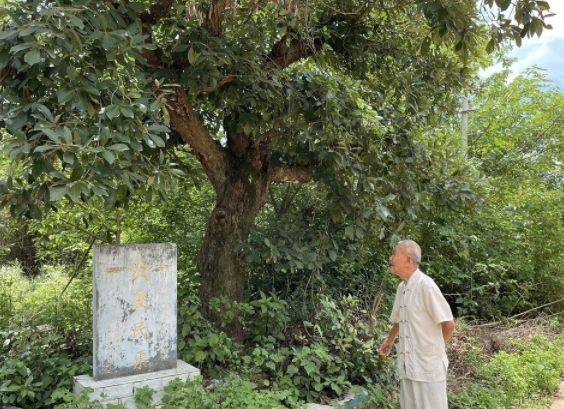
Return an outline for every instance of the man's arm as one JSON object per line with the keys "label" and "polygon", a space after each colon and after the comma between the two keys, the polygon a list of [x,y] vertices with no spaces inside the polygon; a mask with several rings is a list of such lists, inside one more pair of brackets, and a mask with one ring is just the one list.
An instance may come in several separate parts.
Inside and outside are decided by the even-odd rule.
{"label": "man's arm", "polygon": [[446,322],[441,322],[442,332],[445,344],[449,343],[448,342],[451,338],[455,329],[455,325],[454,321],[444,321]]}
{"label": "man's arm", "polygon": [[382,353],[386,356],[389,356],[390,353],[395,341],[395,339],[399,333],[399,323],[395,323],[390,331],[389,335],[386,338],[380,347],[377,352]]}

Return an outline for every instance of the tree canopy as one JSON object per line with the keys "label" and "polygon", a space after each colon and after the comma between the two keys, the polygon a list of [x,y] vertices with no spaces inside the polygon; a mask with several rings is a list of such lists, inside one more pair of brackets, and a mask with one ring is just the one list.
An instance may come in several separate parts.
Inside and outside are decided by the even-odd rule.
{"label": "tree canopy", "polygon": [[[405,0],[318,2],[301,1],[213,0],[204,2],[163,0],[150,2],[107,1],[8,1],[2,13],[3,28],[0,34],[0,116],[4,129],[3,151],[13,163],[12,175],[0,184],[0,205],[9,207],[13,216],[39,218],[62,197],[72,202],[99,202],[109,207],[124,205],[134,193],[150,199],[159,194],[164,197],[175,179],[205,175],[215,190],[216,202],[197,263],[203,279],[202,294],[204,305],[211,296],[226,295],[233,300],[241,300],[245,260],[235,245],[245,239],[273,183],[304,183],[315,181],[326,190],[333,216],[347,220],[349,235],[365,229],[365,219],[389,217],[384,197],[403,183],[403,166],[416,154],[410,132],[441,114],[455,109],[457,96],[474,73],[486,40],[490,51],[507,37],[516,40],[543,32],[550,7],[545,1],[532,0],[439,1]],[[415,195],[422,181],[415,181],[405,195]],[[356,217],[355,209],[363,209],[363,217]]]}

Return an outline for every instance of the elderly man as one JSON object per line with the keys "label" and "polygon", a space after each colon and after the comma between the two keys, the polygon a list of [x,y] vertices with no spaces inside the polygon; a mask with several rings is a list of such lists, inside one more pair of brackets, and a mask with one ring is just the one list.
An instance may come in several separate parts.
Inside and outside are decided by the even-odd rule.
{"label": "elderly man", "polygon": [[404,280],[398,286],[391,317],[394,325],[378,351],[388,357],[394,344],[395,339],[399,334],[398,359],[398,366],[400,381],[400,401],[401,409],[448,409],[446,382],[448,360],[445,351],[445,344],[451,339],[455,326],[451,310],[440,290],[432,279],[419,270],[421,259],[421,249],[417,243],[409,240],[399,242],[390,257],[390,272]]}

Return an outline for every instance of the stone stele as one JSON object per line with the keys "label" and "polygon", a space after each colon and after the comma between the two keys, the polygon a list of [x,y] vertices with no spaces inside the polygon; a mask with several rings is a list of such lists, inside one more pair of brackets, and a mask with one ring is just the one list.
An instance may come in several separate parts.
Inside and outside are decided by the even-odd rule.
{"label": "stone stele", "polygon": [[177,367],[177,252],[175,244],[133,244],[129,245],[103,245],[94,247],[93,279],[94,317],[93,334],[94,352],[93,380],[99,381],[128,376],[173,369]]}

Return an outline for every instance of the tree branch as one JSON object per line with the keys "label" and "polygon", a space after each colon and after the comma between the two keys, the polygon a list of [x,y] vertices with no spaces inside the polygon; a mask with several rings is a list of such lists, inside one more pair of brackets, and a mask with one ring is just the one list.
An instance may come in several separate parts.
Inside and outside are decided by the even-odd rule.
{"label": "tree branch", "polygon": [[229,74],[223,78],[217,83],[216,87],[208,87],[206,88],[202,87],[198,87],[198,90],[202,92],[211,92],[234,80],[239,76],[236,74]]}
{"label": "tree branch", "polygon": [[206,174],[216,190],[221,189],[226,179],[229,156],[226,150],[217,142],[213,138],[197,116],[185,91],[180,87],[174,87],[174,93],[168,94],[164,94],[156,90],[158,95],[166,95],[167,102],[170,106],[169,112],[173,128],[192,149],[197,159],[201,163]]}
{"label": "tree branch", "polygon": [[147,23],[153,25],[163,18],[169,16],[174,0],[160,0],[152,4],[148,10],[140,15],[140,18],[143,23]]}
{"label": "tree branch", "polygon": [[146,61],[148,66],[162,68],[162,61],[159,59],[154,51],[149,49],[143,48],[141,54],[143,58],[145,58]]}
{"label": "tree branch", "polygon": [[[294,36],[297,34],[288,32],[282,37],[278,43],[274,45],[272,50],[268,56],[269,61],[277,68],[281,69],[289,66],[295,62],[316,55],[321,51],[323,44],[322,40],[319,38],[313,39],[313,41],[308,41],[305,39]],[[290,45],[286,44],[291,37]]]}
{"label": "tree branch", "polygon": [[292,193],[291,188],[291,187],[288,183],[287,187],[285,197],[284,195],[283,201],[280,207],[281,213],[284,214],[289,210],[293,201],[297,195],[297,194],[301,189],[303,185],[304,184],[298,184],[298,185],[294,190]]}
{"label": "tree branch", "polygon": [[308,165],[279,165],[273,170],[272,181],[274,183],[309,183],[313,178]]}
{"label": "tree branch", "polygon": [[258,148],[262,142],[266,139],[279,133],[279,127],[281,122],[284,117],[284,115],[280,115],[282,116],[277,117],[274,121],[273,127],[268,131],[258,136],[253,145],[254,148]]}
{"label": "tree branch", "polygon": [[280,213],[280,212],[275,199],[272,189],[272,187],[270,187],[269,190],[269,196],[275,212],[279,217]]}
{"label": "tree branch", "polygon": [[210,2],[210,6],[208,10],[208,14],[206,18],[205,27],[210,34],[217,37],[221,34],[222,24],[222,17],[228,2],[228,0],[214,0]]}

